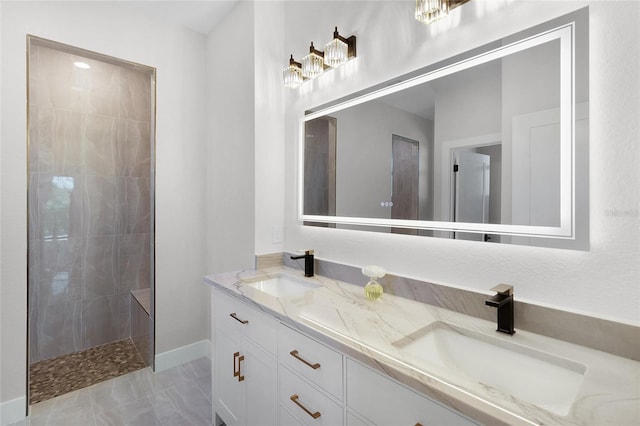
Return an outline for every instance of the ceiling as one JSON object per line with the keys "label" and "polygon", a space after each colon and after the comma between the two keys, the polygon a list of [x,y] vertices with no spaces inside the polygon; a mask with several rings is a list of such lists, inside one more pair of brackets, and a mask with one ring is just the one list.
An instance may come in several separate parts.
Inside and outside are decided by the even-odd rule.
{"label": "ceiling", "polygon": [[143,0],[134,1],[122,0],[117,3],[132,14],[145,16],[146,18],[170,24],[180,25],[202,34],[207,34],[228,15],[231,10],[240,0],[208,0],[192,1],[188,0],[182,1],[175,0],[171,1]]}

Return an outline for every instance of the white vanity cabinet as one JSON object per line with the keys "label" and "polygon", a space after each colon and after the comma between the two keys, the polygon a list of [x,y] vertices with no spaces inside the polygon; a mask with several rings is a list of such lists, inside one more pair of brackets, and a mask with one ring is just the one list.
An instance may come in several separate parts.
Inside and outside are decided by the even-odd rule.
{"label": "white vanity cabinet", "polygon": [[344,424],[343,386],[343,355],[338,352],[280,323],[278,331],[279,393],[279,401],[282,413],[280,420],[282,425],[321,425],[331,426]]}
{"label": "white vanity cabinet", "polygon": [[296,330],[251,306],[214,288],[212,292],[213,370],[212,396],[215,426],[222,420],[227,426],[249,425],[320,426],[347,426],[446,425],[464,426],[477,424],[462,415],[414,391]]}
{"label": "white vanity cabinet", "polygon": [[420,425],[425,426],[432,425],[469,426],[478,424],[471,420],[431,399],[421,395],[357,362],[347,359],[346,396],[348,413],[347,418],[347,426],[378,425],[405,425],[409,426]]}
{"label": "white vanity cabinet", "polygon": [[278,421],[277,380],[277,320],[264,314],[242,302],[215,289],[212,293],[212,332],[214,336],[213,351],[213,370],[212,397],[214,413],[218,415],[227,426],[246,425],[276,425]]}

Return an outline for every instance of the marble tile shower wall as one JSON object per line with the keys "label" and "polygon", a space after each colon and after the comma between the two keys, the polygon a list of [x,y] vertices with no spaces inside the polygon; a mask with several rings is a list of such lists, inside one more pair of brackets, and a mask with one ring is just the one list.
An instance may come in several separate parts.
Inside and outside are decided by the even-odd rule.
{"label": "marble tile shower wall", "polygon": [[[130,290],[150,287],[150,270],[152,173],[151,164],[151,75],[144,72],[63,52],[32,42],[29,61],[29,288],[30,360],[34,362],[121,339],[130,335]],[[73,65],[78,60],[90,65],[90,69],[81,69]]]}

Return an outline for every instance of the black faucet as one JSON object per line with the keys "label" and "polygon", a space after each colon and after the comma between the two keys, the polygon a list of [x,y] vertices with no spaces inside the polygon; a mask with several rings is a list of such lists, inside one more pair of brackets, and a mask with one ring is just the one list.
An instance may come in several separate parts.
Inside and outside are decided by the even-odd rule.
{"label": "black faucet", "polygon": [[298,256],[291,256],[291,259],[295,260],[305,258],[305,277],[314,277],[314,250],[305,250],[305,254]]}
{"label": "black faucet", "polygon": [[505,284],[501,284],[492,288],[491,291],[495,291],[497,294],[490,299],[485,301],[486,305],[497,308],[497,331],[512,335],[515,333],[514,326],[514,305],[513,286]]}

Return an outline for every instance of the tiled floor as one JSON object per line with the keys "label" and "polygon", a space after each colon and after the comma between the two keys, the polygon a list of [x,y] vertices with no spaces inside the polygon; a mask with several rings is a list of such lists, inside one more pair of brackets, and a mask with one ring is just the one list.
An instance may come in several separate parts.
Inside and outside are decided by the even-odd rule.
{"label": "tiled floor", "polygon": [[210,359],[201,358],[191,362],[154,374],[149,367],[36,404],[31,407],[31,415],[26,419],[15,424],[15,426],[63,426],[80,425],[84,426],[119,425],[143,426],[162,425],[172,426],[187,425],[212,425]]}
{"label": "tiled floor", "polygon": [[144,368],[145,364],[133,343],[131,339],[125,339],[82,351],[35,363],[30,366],[30,403],[34,404],[113,378]]}

